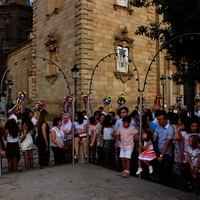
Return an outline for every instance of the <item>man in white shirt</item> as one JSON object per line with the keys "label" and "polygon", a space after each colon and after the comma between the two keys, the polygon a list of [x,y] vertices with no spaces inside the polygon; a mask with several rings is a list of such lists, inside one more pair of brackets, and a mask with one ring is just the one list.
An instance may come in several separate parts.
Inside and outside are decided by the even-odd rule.
{"label": "man in white shirt", "polygon": [[33,124],[35,126],[37,122],[37,120],[38,119],[34,118],[34,114],[33,111],[30,111],[29,113],[29,117],[30,117]]}
{"label": "man in white shirt", "polygon": [[105,109],[103,107],[99,107],[99,110],[100,114],[108,115],[103,111]]}
{"label": "man in white shirt", "polygon": [[13,109],[8,109],[8,112],[10,115],[8,119],[15,119],[15,120],[17,124],[17,120],[18,120],[16,115],[14,113],[14,109],[12,110]]}
{"label": "man in white shirt", "polygon": [[65,145],[67,148],[66,152],[67,156],[67,163],[72,163],[72,140],[73,138],[71,130],[72,126],[72,124],[68,114],[66,113],[64,113],[62,119],[62,124],[61,128],[63,131],[65,135],[65,137],[63,137],[67,140],[65,141],[66,143]]}

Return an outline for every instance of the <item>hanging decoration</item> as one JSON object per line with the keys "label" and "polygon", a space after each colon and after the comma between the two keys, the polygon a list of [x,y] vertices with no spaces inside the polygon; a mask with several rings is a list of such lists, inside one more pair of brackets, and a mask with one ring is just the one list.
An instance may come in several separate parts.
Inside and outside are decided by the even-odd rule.
{"label": "hanging decoration", "polygon": [[73,98],[72,95],[66,95],[65,97],[64,95],[63,106],[63,110],[66,111],[64,112],[69,114],[72,113],[72,102]]}
{"label": "hanging decoration", "polygon": [[119,107],[124,105],[124,104],[126,101],[126,97],[122,94],[118,96],[118,98],[117,102],[119,105]]}
{"label": "hanging decoration", "polygon": [[40,100],[41,101],[37,101],[34,108],[34,112],[38,112],[36,111],[41,112],[44,108],[45,110],[46,104],[44,101]]}
{"label": "hanging decoration", "polygon": [[184,96],[181,94],[179,94],[176,98],[176,102],[175,106],[178,107],[182,108],[184,106],[183,101]]}
{"label": "hanging decoration", "polygon": [[112,98],[110,96],[106,95],[103,99],[103,101],[102,101],[105,109],[106,106],[108,108],[108,112],[112,111],[111,110],[110,105],[111,107]]}
{"label": "hanging decoration", "polygon": [[154,101],[154,107],[157,109],[163,108],[162,103],[162,97],[160,93],[157,93],[155,98]]}
{"label": "hanging decoration", "polygon": [[10,110],[14,110],[15,115],[16,114],[21,113],[24,107],[26,96],[26,92],[24,90],[20,90],[22,91],[19,91],[17,96],[16,99],[15,106]]}
{"label": "hanging decoration", "polygon": [[197,92],[199,93],[195,95],[195,100],[196,102],[200,102],[200,92]]}
{"label": "hanging decoration", "polygon": [[[88,95],[83,95],[82,98],[82,100],[84,108],[83,110],[87,111],[85,110],[87,110],[89,111],[87,112],[89,116],[92,116],[92,106],[91,102],[93,99],[89,97],[91,96]],[[89,101],[89,105],[88,103]],[[87,108],[88,106],[88,109]]]}
{"label": "hanging decoration", "polygon": [[47,105],[44,101],[40,100],[41,101],[37,101],[34,108],[34,113],[35,113],[34,117],[37,118],[38,118],[40,112],[45,109],[46,105]]}

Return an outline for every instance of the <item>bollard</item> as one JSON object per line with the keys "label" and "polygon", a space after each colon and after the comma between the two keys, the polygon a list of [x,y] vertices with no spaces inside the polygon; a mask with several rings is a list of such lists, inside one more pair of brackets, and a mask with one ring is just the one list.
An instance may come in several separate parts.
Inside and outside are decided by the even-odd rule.
{"label": "bollard", "polygon": [[86,163],[86,159],[84,159],[83,145],[82,141],[80,141],[79,144],[79,158],[78,163],[82,164],[85,163]]}

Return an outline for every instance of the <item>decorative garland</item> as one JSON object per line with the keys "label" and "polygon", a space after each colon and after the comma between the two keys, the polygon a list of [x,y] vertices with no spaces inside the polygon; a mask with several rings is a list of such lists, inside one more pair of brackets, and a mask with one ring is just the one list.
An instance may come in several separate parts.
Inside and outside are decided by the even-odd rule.
{"label": "decorative garland", "polygon": [[175,101],[176,99],[176,105],[174,106],[182,108],[184,106],[182,100],[183,102],[183,97],[185,97],[181,94],[180,94],[176,97]]}
{"label": "decorative garland", "polygon": [[200,102],[200,92],[197,92],[199,93],[195,95],[195,100],[196,102]]}
{"label": "decorative garland", "polygon": [[161,102],[163,98],[162,97],[160,93],[157,93],[155,98],[154,101],[154,107],[158,109],[161,108],[162,108],[164,107],[160,104],[163,102]]}
{"label": "decorative garland", "polygon": [[118,106],[122,106],[126,101],[126,97],[122,94],[118,96],[118,98],[117,103],[120,105]]}
{"label": "decorative garland", "polygon": [[111,104],[112,98],[111,97],[106,95],[103,100],[104,107],[107,106]]}
{"label": "decorative garland", "polygon": [[182,101],[184,96],[181,94],[179,94],[176,98],[176,102]]}
{"label": "decorative garland", "polygon": [[72,113],[72,99],[73,101],[72,95],[67,94],[69,95],[64,96],[63,105],[63,110],[66,111],[64,112],[69,114]]}
{"label": "decorative garland", "polygon": [[11,110],[15,109],[14,113],[17,114],[22,112],[24,103],[25,103],[26,96],[26,92],[23,90],[22,90],[18,92],[18,96],[17,96],[15,105]]}
{"label": "decorative garland", "polygon": [[38,112],[36,111],[41,112],[44,108],[45,110],[46,105],[47,105],[44,101],[40,100],[41,101],[37,101],[34,108],[34,112]]}

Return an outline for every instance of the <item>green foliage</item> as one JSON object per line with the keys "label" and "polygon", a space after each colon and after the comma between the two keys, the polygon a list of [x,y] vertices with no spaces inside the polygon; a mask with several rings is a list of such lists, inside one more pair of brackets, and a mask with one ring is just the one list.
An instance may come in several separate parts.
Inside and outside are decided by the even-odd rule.
{"label": "green foliage", "polygon": [[131,1],[130,4],[134,6],[139,8],[140,7],[146,7],[150,6],[150,1],[148,0],[134,0],[136,1]]}
{"label": "green foliage", "polygon": [[[172,80],[176,81],[177,84],[182,84],[186,82],[191,83],[195,81],[200,83],[200,58],[199,51],[200,43],[200,0],[140,0],[136,0],[129,4],[137,7],[150,6],[155,6],[157,14],[162,14],[163,20],[159,24],[155,22],[151,22],[148,26],[143,25],[139,26],[135,33],[138,35],[144,35],[154,40],[160,40],[160,42],[164,44],[175,37],[186,33],[190,33],[192,35],[183,36],[182,38],[178,37],[178,39],[173,40],[169,45],[165,46],[171,56],[171,58],[174,62],[174,64],[177,68],[178,72],[172,76]],[[199,33],[199,34],[193,34],[191,33]]]}

